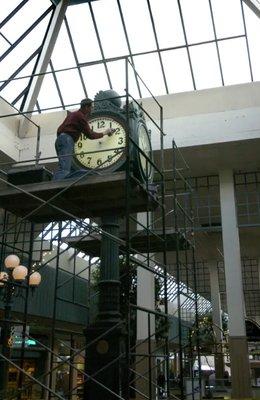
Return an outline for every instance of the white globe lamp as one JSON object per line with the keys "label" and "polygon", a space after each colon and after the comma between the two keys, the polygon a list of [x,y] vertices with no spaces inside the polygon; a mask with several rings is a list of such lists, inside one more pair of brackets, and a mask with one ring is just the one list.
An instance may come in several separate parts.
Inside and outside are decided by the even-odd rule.
{"label": "white globe lamp", "polygon": [[17,265],[13,270],[12,275],[14,280],[20,282],[24,281],[27,275],[28,275],[28,271],[27,267],[21,265]]}
{"label": "white globe lamp", "polygon": [[0,282],[1,280],[0,284],[0,288],[2,286],[4,286],[4,281],[5,283],[8,279],[8,274],[5,272],[0,272]]}
{"label": "white globe lamp", "polygon": [[29,278],[29,286],[31,287],[35,287],[39,286],[39,285],[41,282],[41,274],[38,272],[36,271],[32,273]]}
{"label": "white globe lamp", "polygon": [[19,267],[20,261],[19,257],[13,254],[10,254],[12,255],[8,255],[5,259],[4,262],[5,266],[7,269],[11,269],[11,270],[17,267],[18,265]]}

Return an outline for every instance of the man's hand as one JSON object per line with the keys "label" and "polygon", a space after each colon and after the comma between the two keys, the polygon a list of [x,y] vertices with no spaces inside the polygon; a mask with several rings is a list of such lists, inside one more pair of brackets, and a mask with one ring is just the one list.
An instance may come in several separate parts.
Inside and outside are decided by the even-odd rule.
{"label": "man's hand", "polygon": [[106,135],[111,136],[116,130],[112,128],[109,128],[105,130],[104,135]]}

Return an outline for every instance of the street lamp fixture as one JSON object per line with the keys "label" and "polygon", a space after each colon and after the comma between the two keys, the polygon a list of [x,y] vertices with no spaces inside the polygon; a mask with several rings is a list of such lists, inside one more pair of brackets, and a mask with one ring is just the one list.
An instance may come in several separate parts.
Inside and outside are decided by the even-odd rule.
{"label": "street lamp fixture", "polygon": [[[0,272],[0,289],[11,284],[17,283],[21,283],[25,281],[28,274],[28,270],[26,266],[20,265],[20,260],[18,256],[12,254],[12,255],[7,256],[4,262],[7,271]],[[40,273],[36,271],[32,271],[29,277],[29,287],[38,287],[41,282],[41,277]]]}
{"label": "street lamp fixture", "polygon": [[[14,295],[19,295],[21,289],[31,288],[33,291],[41,282],[41,276],[39,272],[33,271],[28,275],[28,268],[20,264],[20,260],[17,255],[11,254],[4,259],[5,271],[0,272],[0,294],[4,302],[4,321],[2,322],[1,337],[2,353],[6,358],[10,358],[10,322],[12,303],[12,299]],[[1,396],[1,390],[5,391],[7,387],[8,377],[8,362],[3,359],[0,359],[0,398]],[[16,291],[17,287],[19,291]]]}

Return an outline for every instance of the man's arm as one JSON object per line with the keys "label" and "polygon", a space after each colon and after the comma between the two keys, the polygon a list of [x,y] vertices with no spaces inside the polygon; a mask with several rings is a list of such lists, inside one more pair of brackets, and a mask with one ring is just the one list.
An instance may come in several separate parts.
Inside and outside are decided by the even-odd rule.
{"label": "man's arm", "polygon": [[103,132],[96,132],[91,129],[89,124],[85,119],[84,121],[84,126],[83,133],[86,133],[89,139],[94,140],[92,139],[97,139],[101,138],[106,135],[111,136],[115,131],[115,129],[109,128],[107,129]]}

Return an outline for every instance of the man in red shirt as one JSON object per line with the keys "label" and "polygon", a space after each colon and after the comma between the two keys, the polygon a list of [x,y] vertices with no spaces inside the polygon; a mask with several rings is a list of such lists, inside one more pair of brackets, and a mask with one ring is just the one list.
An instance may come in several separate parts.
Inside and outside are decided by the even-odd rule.
{"label": "man in red shirt", "polygon": [[85,133],[89,139],[97,139],[102,138],[105,134],[110,136],[114,133],[114,129],[107,129],[103,132],[96,132],[92,131],[88,122],[88,117],[89,119],[91,113],[93,102],[91,99],[86,98],[81,101],[80,105],[80,109],[74,112],[69,113],[61,125],[57,128],[57,138],[55,142],[55,147],[59,162],[58,165],[58,170],[54,173],[53,180],[59,180],[68,177],[71,173],[75,171],[72,164],[74,147],[75,142],[79,139],[81,133]]}

